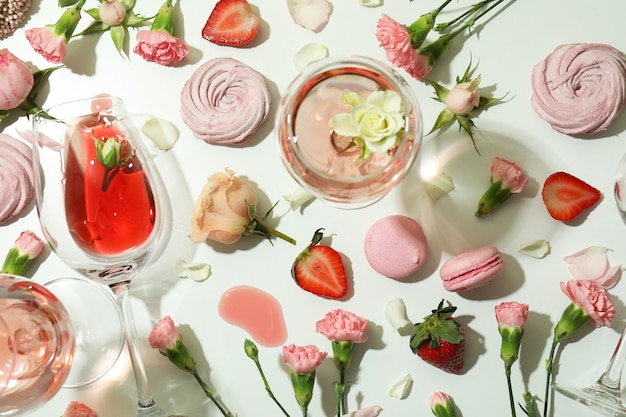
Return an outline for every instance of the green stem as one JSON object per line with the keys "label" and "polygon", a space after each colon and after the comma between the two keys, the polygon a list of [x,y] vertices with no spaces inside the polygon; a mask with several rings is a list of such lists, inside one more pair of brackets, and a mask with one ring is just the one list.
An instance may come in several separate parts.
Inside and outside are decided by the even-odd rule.
{"label": "green stem", "polygon": [[511,413],[512,417],[516,417],[515,405],[513,393],[512,389],[511,376],[510,378],[511,372],[511,365],[505,365],[505,373],[507,381],[509,399],[510,403]]}
{"label": "green stem", "polygon": [[[468,16],[472,15],[474,13],[493,1],[497,1],[495,0],[485,0],[474,5],[469,9],[451,21],[438,24],[435,30],[438,32],[441,32],[454,25],[458,23]],[[498,0],[497,3],[472,20],[477,20],[481,17],[486,13],[503,1],[504,0]],[[462,27],[465,29],[467,24]]]}
{"label": "green stem", "polygon": [[295,239],[294,239],[289,236],[258,221],[257,221],[255,229],[261,233],[266,236],[275,236],[283,240],[295,245],[296,243]]}
{"label": "green stem", "polygon": [[546,362],[546,374],[547,372],[544,399],[544,405],[543,416],[548,417],[549,402],[550,384],[553,369],[553,365],[554,355],[559,342],[556,337],[553,340],[549,356]]}
{"label": "green stem", "polygon": [[[290,417],[287,412],[274,395],[265,376],[258,358],[252,358],[259,372],[264,384],[266,391],[268,395],[275,403],[280,409],[286,417]],[[303,411],[306,417],[306,410]]]}
{"label": "green stem", "polygon": [[201,378],[195,370],[190,371],[202,388],[206,395],[215,405],[217,407],[224,417],[233,417],[232,413],[225,408],[213,394],[208,386]]}

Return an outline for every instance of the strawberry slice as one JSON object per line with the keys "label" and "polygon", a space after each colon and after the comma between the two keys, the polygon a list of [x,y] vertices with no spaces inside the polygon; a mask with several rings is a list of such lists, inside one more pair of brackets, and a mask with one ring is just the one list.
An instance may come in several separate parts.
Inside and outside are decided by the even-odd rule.
{"label": "strawberry slice", "polygon": [[597,189],[578,178],[565,172],[555,172],[545,180],[542,192],[542,198],[549,213],[554,219],[566,222],[573,220],[586,210],[598,203],[602,196],[601,192]]}
{"label": "strawberry slice", "polygon": [[251,41],[257,34],[259,30],[259,19],[252,10],[249,3],[245,0],[219,0],[216,4],[202,30],[202,37],[213,43],[221,45],[234,46],[242,45]]}
{"label": "strawberry slice", "polygon": [[348,290],[346,274],[342,260],[341,255],[329,246],[319,245],[319,243],[323,237],[322,229],[318,229],[314,234],[309,246],[298,255],[292,267],[291,273],[293,278],[302,289],[322,297],[338,299],[346,295]]}

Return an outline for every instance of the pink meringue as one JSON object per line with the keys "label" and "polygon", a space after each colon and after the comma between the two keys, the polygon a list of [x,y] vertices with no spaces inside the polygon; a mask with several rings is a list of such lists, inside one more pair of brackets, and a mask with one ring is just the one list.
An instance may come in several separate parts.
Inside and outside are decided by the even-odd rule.
{"label": "pink meringue", "polygon": [[581,134],[590,135],[606,129],[626,105],[626,55],[608,44],[576,43],[557,46],[555,50],[533,68],[532,77],[533,94],[531,103],[536,113],[556,130],[563,133],[573,135]]}
{"label": "pink meringue", "polygon": [[30,204],[34,197],[34,182],[33,159],[30,147],[17,139],[5,134],[0,134],[0,173],[0,221],[0,225],[6,224],[12,221]]}
{"label": "pink meringue", "polygon": [[271,96],[266,82],[263,76],[248,66],[232,58],[223,57],[211,59],[198,68],[184,85],[181,95],[181,115],[183,120],[197,138],[210,143],[235,145],[245,143],[250,139],[261,124],[267,119],[270,108]]}

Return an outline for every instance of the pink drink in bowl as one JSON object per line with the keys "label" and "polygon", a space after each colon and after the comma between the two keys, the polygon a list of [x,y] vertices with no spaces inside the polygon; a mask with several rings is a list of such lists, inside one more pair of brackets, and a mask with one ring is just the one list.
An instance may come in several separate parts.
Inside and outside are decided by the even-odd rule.
{"label": "pink drink in bowl", "polygon": [[72,365],[75,342],[74,331],[68,314],[58,299],[45,287],[25,278],[1,274],[0,279],[0,416],[11,416],[33,410],[44,404],[56,394],[63,384]]}
{"label": "pink drink in bowl", "polygon": [[[328,58],[313,64],[294,80],[282,98],[278,110],[275,128],[282,160],[289,173],[305,188],[328,204],[343,208],[358,208],[374,203],[394,188],[408,173],[416,159],[422,141],[422,129],[421,114],[413,93],[406,81],[389,66],[368,58],[353,56],[342,58]],[[360,159],[360,150],[354,147],[348,148],[351,138],[335,134],[329,126],[329,121],[333,115],[350,111],[351,105],[341,102],[342,93],[349,91],[366,98],[374,92],[387,90],[395,91],[401,96],[404,115],[404,130],[400,142],[387,152],[373,152],[368,158]]]}

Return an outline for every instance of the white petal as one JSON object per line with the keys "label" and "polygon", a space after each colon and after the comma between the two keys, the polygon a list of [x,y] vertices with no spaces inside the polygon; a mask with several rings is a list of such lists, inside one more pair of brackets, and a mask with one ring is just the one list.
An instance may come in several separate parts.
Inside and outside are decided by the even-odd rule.
{"label": "white petal", "polygon": [[316,197],[307,190],[300,186],[291,194],[284,196],[285,200],[290,204],[291,210],[296,211],[298,208],[302,207],[314,199]]}
{"label": "white petal", "polygon": [[359,4],[365,7],[377,7],[382,5],[383,4],[383,0],[359,0]]}
{"label": "white petal", "polygon": [[404,301],[400,298],[396,298],[388,301],[385,308],[385,314],[387,319],[392,326],[395,330],[399,330],[412,323],[407,317],[406,308]]}
{"label": "white petal", "polygon": [[320,31],[328,22],[332,9],[331,4],[326,0],[287,0],[288,9],[295,23],[314,32]]}
{"label": "white petal", "polygon": [[377,417],[383,409],[380,406],[376,405],[373,406],[371,406],[354,411],[347,414],[345,414],[341,417]]}
{"label": "white petal", "polygon": [[193,280],[199,282],[206,280],[211,274],[211,268],[209,264],[203,263],[190,263],[178,258],[176,262],[176,272],[179,278],[188,278]]}
{"label": "white petal", "polygon": [[517,251],[523,254],[536,258],[540,259],[546,256],[550,252],[550,248],[549,243],[545,240],[534,240],[532,241],[526,242],[518,244],[516,246]]}
{"label": "white petal", "polygon": [[455,186],[453,181],[451,177],[446,174],[442,172],[428,178],[423,181],[427,192],[431,199],[436,200],[446,195],[453,190]]}
{"label": "white petal", "polygon": [[169,121],[159,118],[151,118],[145,122],[142,128],[142,132],[150,139],[154,142],[157,147],[162,150],[168,150],[172,148],[179,138],[180,133],[177,127]]}
{"label": "white petal", "polygon": [[409,373],[405,375],[405,376],[398,381],[390,388],[389,392],[389,396],[393,398],[402,399],[406,398],[410,392],[413,384],[413,380]]}
{"label": "white petal", "polygon": [[328,48],[323,44],[313,42],[315,43],[310,43],[304,46],[294,55],[293,60],[296,68],[299,72],[303,71],[306,67],[312,63],[320,60],[324,58],[328,57],[329,53]]}

